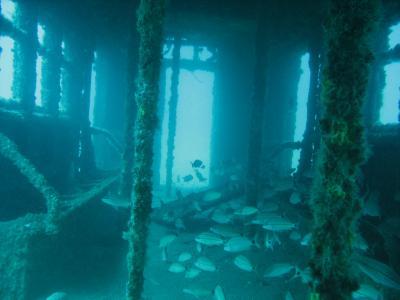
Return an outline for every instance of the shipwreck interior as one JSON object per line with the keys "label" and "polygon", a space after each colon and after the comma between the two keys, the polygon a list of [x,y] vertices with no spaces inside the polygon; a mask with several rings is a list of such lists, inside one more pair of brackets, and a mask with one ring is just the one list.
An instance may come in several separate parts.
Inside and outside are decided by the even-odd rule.
{"label": "shipwreck interior", "polygon": [[[187,233],[197,235],[208,228],[217,206],[241,197],[249,208],[266,207],[269,198],[290,199],[294,192],[303,200],[294,209],[279,203],[284,215],[310,225],[312,233],[311,243],[302,258],[312,275],[308,284],[295,283],[294,299],[351,299],[365,275],[353,271],[354,264],[367,265],[366,261],[356,257],[355,236],[361,233],[369,247],[367,256],[381,262],[395,274],[400,270],[400,0],[247,0],[57,0],[0,0],[0,300],[83,299],[224,299],[215,287],[221,285],[227,299],[285,299],[286,287],[265,283],[265,278],[247,288],[244,278],[229,279],[232,286],[225,285],[221,270],[207,296],[186,286],[186,281],[153,262],[160,259],[159,237],[169,233],[183,239]],[[400,299],[400,282],[392,288],[382,285],[383,299]],[[366,204],[379,194],[379,213]],[[289,244],[284,253],[296,260],[290,251],[298,246]],[[267,259],[262,253],[255,256],[261,267]],[[49,298],[59,290],[66,298]],[[247,234],[257,237],[257,229],[251,228]]]}

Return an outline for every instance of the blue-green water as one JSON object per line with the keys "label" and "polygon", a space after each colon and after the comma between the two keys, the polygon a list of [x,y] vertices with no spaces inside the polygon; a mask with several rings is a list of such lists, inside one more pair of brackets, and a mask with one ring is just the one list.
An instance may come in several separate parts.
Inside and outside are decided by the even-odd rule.
{"label": "blue-green water", "polygon": [[[324,170],[318,169],[321,137],[320,122],[327,104],[322,87],[329,88],[331,83],[325,80],[329,37],[326,30],[329,3],[338,1],[227,1],[177,0],[167,1],[160,67],[156,81],[143,85],[153,91],[158,121],[153,123],[155,132],[147,131],[134,122],[150,110],[135,89],[139,64],[143,68],[156,65],[154,59],[141,64],[138,58],[151,51],[146,44],[139,56],[140,42],[135,13],[139,3],[156,3],[160,1],[50,0],[0,0],[0,300],[127,300],[128,267],[131,209],[142,186],[127,196],[121,196],[122,170],[132,158],[134,167],[140,168],[144,162],[130,157],[135,147],[129,143],[143,131],[155,147],[137,150],[151,160],[152,211],[149,218],[142,299],[289,300],[320,299],[314,289],[321,274],[312,274],[310,262],[317,249],[312,245],[316,211],[314,186],[320,182],[326,195],[346,193],[348,186],[333,186],[323,176],[330,172],[339,174],[336,181],[343,182],[343,172],[326,163]],[[397,0],[384,0],[380,22],[369,41],[374,58],[361,112],[368,157],[353,182],[357,191],[348,198],[363,200],[354,232],[343,244],[352,246],[349,271],[359,283],[351,297],[355,300],[400,300],[400,8]],[[342,215],[331,214],[332,221],[326,229],[327,240],[342,239],[341,235],[333,237],[331,229],[340,223]],[[344,250],[340,248],[324,254],[327,271]],[[138,176],[136,168],[130,185],[151,182],[143,173]],[[331,127],[343,135],[352,129],[339,122]],[[346,86],[357,86],[357,78],[350,78],[355,82],[340,82]],[[336,110],[348,112],[352,98],[348,105],[342,105]],[[350,164],[357,153],[349,152],[346,162]],[[341,148],[330,145],[339,158]],[[133,123],[135,135],[126,128]],[[307,150],[310,155],[302,166]],[[148,29],[140,34],[155,33]]]}

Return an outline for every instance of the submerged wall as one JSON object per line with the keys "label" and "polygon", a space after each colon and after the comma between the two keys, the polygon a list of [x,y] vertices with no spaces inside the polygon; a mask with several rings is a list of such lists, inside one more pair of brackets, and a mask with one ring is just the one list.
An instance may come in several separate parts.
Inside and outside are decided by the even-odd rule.
{"label": "submerged wall", "polygon": [[266,110],[266,114],[264,126],[264,162],[268,168],[264,171],[274,172],[275,175],[282,176],[288,176],[290,172],[292,160],[292,149],[284,149],[280,154],[271,161],[267,161],[269,157],[276,147],[284,143],[290,142],[294,141],[295,122],[297,102],[297,88],[301,73],[300,65],[302,52],[298,49],[285,50],[279,47],[274,50],[272,63],[270,69],[271,74],[268,84],[269,88],[267,96]]}
{"label": "submerged wall", "polygon": [[[220,45],[218,52],[218,60],[216,72],[213,112],[213,127],[211,147],[211,158],[213,166],[217,166],[223,162],[234,161],[244,166],[247,162],[248,142],[249,138],[250,110],[249,104],[251,92],[253,87],[253,76],[254,62],[253,51],[249,45],[254,45],[254,39],[251,35],[246,37],[233,35],[224,38]],[[218,181],[214,181],[213,184],[218,184]]]}

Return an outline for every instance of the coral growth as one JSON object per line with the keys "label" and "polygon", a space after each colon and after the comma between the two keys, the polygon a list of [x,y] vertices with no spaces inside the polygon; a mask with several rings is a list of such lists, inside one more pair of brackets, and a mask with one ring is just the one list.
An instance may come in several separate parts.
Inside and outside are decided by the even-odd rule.
{"label": "coral growth", "polygon": [[351,291],[357,290],[357,283],[351,272],[352,252],[356,222],[360,214],[362,206],[362,201],[357,189],[356,180],[361,164],[365,162],[367,150],[364,134],[362,111],[369,74],[369,66],[372,60],[372,56],[368,43],[369,36],[373,29],[377,14],[377,5],[375,0],[351,0],[347,1],[333,0],[331,4],[330,14],[327,26],[327,63],[324,71],[323,90],[323,100],[324,113],[321,120],[321,149],[319,155],[319,172],[315,184],[312,202],[314,218],[313,245],[313,254],[311,265],[316,282],[314,287],[323,299],[351,299]]}
{"label": "coral growth", "polygon": [[165,6],[164,1],[156,0],[142,0],[139,7],[137,25],[140,36],[139,59],[139,64],[136,95],[137,109],[137,113],[135,133],[135,152],[134,185],[132,199],[134,199],[132,207],[131,218],[129,226],[129,241],[128,268],[129,276],[127,290],[128,299],[132,300],[136,300],[140,299],[143,288],[144,279],[143,274],[146,256],[148,227],[149,218],[151,210],[152,192],[152,176],[153,154],[154,135],[157,122],[157,107],[159,88],[159,76],[161,64],[161,59],[163,32],[163,25]]}
{"label": "coral growth", "polygon": [[53,232],[57,229],[57,225],[60,215],[60,200],[58,194],[53,187],[49,185],[46,179],[33,165],[30,161],[19,152],[17,146],[8,137],[1,133],[0,134],[0,155],[11,161],[21,174],[25,176],[35,189],[40,192],[46,201],[48,213],[47,216],[47,222],[46,227],[49,232]]}

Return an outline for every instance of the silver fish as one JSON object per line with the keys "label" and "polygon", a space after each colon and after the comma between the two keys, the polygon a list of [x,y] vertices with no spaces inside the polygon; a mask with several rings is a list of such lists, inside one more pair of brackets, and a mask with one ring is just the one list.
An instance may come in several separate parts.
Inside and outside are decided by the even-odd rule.
{"label": "silver fish", "polygon": [[239,236],[237,237],[233,237],[226,242],[224,246],[224,250],[228,252],[237,252],[246,251],[250,249],[252,245],[252,243],[248,238]]}
{"label": "silver fish", "polygon": [[229,214],[222,210],[218,209],[216,209],[212,214],[211,219],[215,222],[219,224],[226,224],[231,222],[232,220],[232,215]]}
{"label": "silver fish", "polygon": [[269,278],[281,277],[291,272],[295,269],[295,266],[289,263],[276,263],[267,268],[267,269],[264,274],[264,277]]}
{"label": "silver fish", "polygon": [[67,294],[63,292],[56,292],[52,294],[45,299],[47,300],[62,300],[67,299]]}
{"label": "silver fish", "polygon": [[303,246],[308,246],[310,243],[312,237],[312,233],[309,233],[305,235],[302,239],[300,243]]}
{"label": "silver fish", "polygon": [[395,289],[400,290],[400,277],[393,269],[386,265],[378,261],[368,257],[364,256],[357,256],[356,261],[358,268],[366,275],[376,283],[391,288]]}
{"label": "silver fish", "polygon": [[297,226],[289,220],[283,217],[277,217],[273,218],[270,218],[263,226],[264,229],[271,231],[277,232],[290,231],[292,230]]}
{"label": "silver fish", "polygon": [[178,257],[178,262],[185,262],[191,259],[192,257],[192,255],[188,252],[182,252]]}
{"label": "silver fish", "polygon": [[199,235],[195,237],[195,241],[200,244],[202,244],[208,246],[216,246],[221,245],[223,244],[223,240],[217,234],[210,232],[202,232],[204,233],[200,233]]}
{"label": "silver fish", "polygon": [[355,300],[383,300],[383,296],[381,292],[372,286],[367,284],[361,284],[359,289],[356,291],[352,293],[352,298]]}
{"label": "silver fish", "polygon": [[259,210],[255,207],[251,206],[246,206],[244,207],[239,209],[234,212],[235,215],[240,216],[248,216],[256,214],[258,211]]}
{"label": "silver fish", "polygon": [[220,285],[217,285],[214,289],[213,293],[214,297],[215,300],[225,300],[225,296],[222,288]]}
{"label": "silver fish", "polygon": [[188,269],[185,273],[185,278],[190,279],[197,277],[201,272],[202,271],[196,268],[192,267]]}
{"label": "silver fish", "polygon": [[279,218],[280,216],[273,212],[268,212],[264,211],[258,213],[251,222],[253,224],[259,225],[263,225],[267,223],[270,219]]}
{"label": "silver fish", "polygon": [[240,236],[241,234],[241,233],[240,229],[231,225],[225,224],[217,224],[210,227],[210,231],[221,236],[225,238],[235,237],[236,236]]}
{"label": "silver fish", "polygon": [[240,269],[247,272],[252,272],[254,269],[252,264],[248,258],[243,255],[239,255],[234,258],[234,264]]}
{"label": "silver fish", "polygon": [[180,263],[173,263],[169,266],[168,270],[169,272],[174,273],[181,273],[185,271],[185,267]]}
{"label": "silver fish", "polygon": [[216,267],[214,263],[209,259],[203,256],[204,257],[199,257],[195,262],[195,266],[199,269],[203,271],[210,272],[212,272],[216,271]]}
{"label": "silver fish", "polygon": [[131,206],[131,202],[130,199],[123,198],[119,197],[104,197],[103,199],[102,197],[102,202],[117,209],[119,208],[123,209],[127,209]]}
{"label": "silver fish", "polygon": [[229,206],[228,207],[229,209],[236,210],[240,209],[244,204],[246,202],[244,197],[239,197],[241,198],[237,198],[230,201],[228,203]]}
{"label": "silver fish", "polygon": [[290,291],[287,291],[285,295],[285,300],[294,300],[294,298]]}

